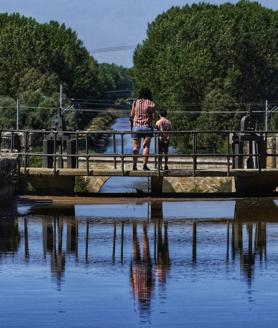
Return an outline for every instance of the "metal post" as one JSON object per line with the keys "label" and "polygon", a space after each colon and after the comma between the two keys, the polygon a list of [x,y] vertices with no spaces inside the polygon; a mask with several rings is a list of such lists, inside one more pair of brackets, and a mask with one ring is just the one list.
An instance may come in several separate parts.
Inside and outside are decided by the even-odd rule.
{"label": "metal post", "polygon": [[122,173],[124,176],[124,135],[125,134],[121,133],[121,159]]}
{"label": "metal post", "polygon": [[114,160],[114,169],[118,168],[117,167],[117,163],[115,153],[116,155],[116,136],[117,135],[113,134],[113,146]]}
{"label": "metal post", "polygon": [[[158,146],[157,144],[158,140],[157,135],[155,132],[154,139],[154,144],[155,150],[154,148],[155,154],[155,162],[154,160],[155,164],[155,168],[157,168],[157,157],[158,151],[157,153]],[[158,159],[158,164],[160,165],[159,161]]]}
{"label": "metal post", "polygon": [[15,139],[14,135],[14,131],[11,132],[11,136],[10,151],[13,152],[14,150],[14,139]]}
{"label": "metal post", "polygon": [[54,149],[53,154],[54,152],[54,158],[53,156],[54,164],[53,166],[54,170],[55,175],[57,170],[56,168],[57,168],[56,158],[57,154],[56,156],[57,148],[57,132],[54,132]]}
{"label": "metal post", "polygon": [[265,103],[265,131],[268,131],[268,100],[266,100]]}
{"label": "metal post", "polygon": [[76,168],[79,168],[79,160],[78,153],[79,155],[78,142],[79,135],[77,132],[76,134],[76,158],[75,156],[76,160]]}
{"label": "metal post", "polygon": [[197,168],[197,164],[196,151],[196,133],[193,132],[192,137],[193,138],[192,142],[192,146],[193,162],[193,176],[195,177],[196,172],[195,172]]}
{"label": "metal post", "polygon": [[86,162],[87,174],[89,177],[89,157],[88,142],[88,133],[86,133]]}
{"label": "metal post", "polygon": [[19,127],[19,101],[17,98],[16,107],[17,111],[16,116],[16,128],[18,131]]}
{"label": "metal post", "polygon": [[230,174],[230,135],[228,132],[227,137],[227,148],[228,152],[227,159],[227,176],[231,175]]}
{"label": "metal post", "polygon": [[24,172],[26,175],[27,169],[27,133],[25,130],[24,135],[24,147],[25,145],[24,149],[25,147],[24,152]]}

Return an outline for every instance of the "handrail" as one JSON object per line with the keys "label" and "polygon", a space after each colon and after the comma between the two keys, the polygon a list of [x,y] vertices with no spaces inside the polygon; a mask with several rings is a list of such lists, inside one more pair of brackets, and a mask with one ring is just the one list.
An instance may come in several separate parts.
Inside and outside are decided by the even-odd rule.
{"label": "handrail", "polygon": [[[131,130],[70,130],[62,131],[50,130],[38,129],[34,130],[30,129],[0,129],[0,134],[8,132],[9,133],[32,133],[51,134],[49,133],[58,134],[77,134],[75,133],[82,134],[112,134],[110,135],[117,134],[125,134],[129,135],[135,133]],[[166,133],[174,134],[178,134],[183,133],[190,134],[194,133],[203,134],[226,134],[230,133],[245,134],[278,134],[278,130],[269,131],[263,130],[257,130],[253,131],[245,130],[171,130]],[[158,134],[165,133],[165,131],[160,131],[154,130],[149,133]],[[146,132],[136,132],[136,134],[146,134]]]}
{"label": "handrail", "polygon": [[[94,159],[101,158],[111,158],[114,162],[114,169],[118,169],[116,165],[120,163],[120,170],[125,174],[125,164],[127,164],[127,160],[136,157],[143,159],[144,155],[135,155],[125,152],[124,136],[131,136],[134,131],[128,130],[119,131],[109,130],[86,130],[64,131],[42,130],[28,130],[2,129],[0,132],[0,154],[2,151],[1,145],[3,140],[10,139],[10,147],[9,152],[16,154],[20,159],[20,165],[24,167],[25,171],[30,164],[30,158],[35,157],[40,157],[41,159],[50,158],[55,173],[60,166],[64,167],[64,160],[72,159],[72,164],[75,168],[79,168],[79,162],[86,160],[87,173],[91,166],[94,165]],[[270,153],[266,151],[260,154],[246,153],[241,152],[233,153],[230,143],[232,137],[241,136],[260,136],[266,143],[268,136],[278,135],[278,131],[266,131],[262,130],[250,131],[228,130],[180,130],[176,130],[166,132],[172,135],[181,135],[188,138],[188,152],[175,154],[166,154],[168,160],[180,158],[181,160],[191,158],[192,164],[193,176],[195,176],[196,171],[200,169],[198,159],[206,157],[217,159],[221,157],[226,159],[224,163],[220,163],[226,166],[227,176],[229,176],[231,168],[231,163],[234,159],[250,157],[258,161],[258,171],[261,172],[261,166],[260,159],[270,157],[274,158],[278,157],[276,151]],[[200,152],[198,148],[199,137],[205,134],[211,135],[214,134],[222,137],[223,141],[227,142],[227,150],[219,153],[204,152]],[[96,153],[89,152],[91,137],[96,135],[112,136],[112,150],[110,154]],[[150,132],[154,137],[155,147],[154,151],[149,154],[150,159],[154,159],[155,169],[161,175],[161,160],[165,155],[158,153],[158,136],[166,131],[155,131]],[[37,149],[32,149],[32,139],[35,134],[42,138],[49,137],[51,138],[46,140],[53,142],[52,151],[40,151]],[[23,137],[21,148],[16,151],[14,136]],[[65,140],[70,140],[74,149],[72,153],[68,153],[64,144]],[[42,149],[42,139],[34,138],[39,145]],[[144,132],[136,132],[136,134],[147,134]],[[68,139],[61,139],[62,135]],[[188,161],[183,163],[188,165]]]}

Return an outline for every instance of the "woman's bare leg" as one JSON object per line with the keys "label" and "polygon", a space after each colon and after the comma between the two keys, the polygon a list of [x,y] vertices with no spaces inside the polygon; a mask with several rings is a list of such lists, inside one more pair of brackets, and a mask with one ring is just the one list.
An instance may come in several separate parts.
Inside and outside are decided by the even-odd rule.
{"label": "woman's bare leg", "polygon": [[151,144],[151,139],[150,137],[146,137],[144,138],[143,149],[143,164],[146,165],[147,165],[148,161],[149,154],[150,142]]}
{"label": "woman's bare leg", "polygon": [[133,161],[133,165],[135,166],[137,165],[138,157],[139,152],[141,144],[141,138],[134,138],[133,141],[133,156],[134,154]]}

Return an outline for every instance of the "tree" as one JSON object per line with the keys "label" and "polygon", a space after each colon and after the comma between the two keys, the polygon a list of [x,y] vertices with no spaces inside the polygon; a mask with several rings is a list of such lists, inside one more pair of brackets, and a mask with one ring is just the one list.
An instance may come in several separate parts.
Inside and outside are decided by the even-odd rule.
{"label": "tree", "polygon": [[[234,5],[228,3],[218,6],[205,3],[187,5],[181,8],[174,7],[156,18],[154,22],[149,25],[146,40],[136,48],[134,55],[134,73],[136,89],[148,85],[153,91],[155,100],[158,104],[169,109],[173,124],[176,129],[194,128],[202,129],[208,128],[231,129],[239,126],[239,117],[236,113],[239,109],[247,109],[249,103],[264,103],[265,99],[273,100],[277,98],[278,88],[278,12],[265,8],[256,2],[251,2],[243,0]],[[217,111],[215,109],[233,111],[235,115],[222,116],[214,114],[207,115],[201,113],[207,111]],[[188,116],[186,111],[198,110],[195,116]]]}
{"label": "tree", "polygon": [[[0,14],[0,95],[5,96],[0,99],[3,104],[0,114],[0,127],[15,128],[15,114],[16,97],[20,100],[21,108],[21,128],[49,128],[51,119],[59,104],[59,83],[63,84],[66,98],[75,98],[77,103],[82,107],[83,99],[95,99],[107,97],[107,91],[131,88],[130,70],[116,65],[98,64],[86,49],[78,38],[75,32],[65,26],[54,21],[44,24],[40,24],[33,19],[24,17],[17,14]],[[91,117],[87,118],[76,113],[69,112],[66,116],[66,120],[70,128],[83,128]]]}

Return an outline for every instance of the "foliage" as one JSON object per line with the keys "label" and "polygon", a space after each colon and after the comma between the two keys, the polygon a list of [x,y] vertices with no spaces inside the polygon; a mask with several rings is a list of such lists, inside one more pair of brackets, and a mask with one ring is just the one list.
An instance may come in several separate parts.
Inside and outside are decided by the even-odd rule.
{"label": "foliage", "polygon": [[88,192],[88,184],[89,184],[88,180],[87,180],[83,177],[75,177],[75,184],[74,191],[77,192],[81,192],[79,193],[85,192],[83,193]]}
{"label": "foliage", "polygon": [[[59,104],[59,83],[63,84],[66,96],[65,103],[69,104],[69,98],[75,98],[77,103],[83,99],[95,99],[106,96],[106,91],[131,88],[130,70],[116,65],[98,64],[89,53],[78,38],[75,32],[65,26],[54,21],[44,24],[40,24],[33,19],[14,14],[0,14],[0,96],[0,123],[0,128],[15,128],[16,122],[16,97],[20,102],[20,128],[49,128],[51,119]],[[84,127],[93,116],[83,116],[76,112],[67,112],[66,117],[67,125],[74,129]],[[78,106],[88,107],[87,102]]]}
{"label": "foliage", "polygon": [[[204,112],[219,111],[237,111],[247,109],[249,103],[264,103],[265,99],[274,100],[278,97],[278,12],[262,7],[259,3],[242,0],[235,5],[228,3],[218,6],[205,3],[187,5],[181,8],[174,7],[156,18],[154,22],[149,25],[147,33],[147,39],[136,48],[134,55],[134,74],[136,89],[146,85],[151,88],[158,105],[168,108],[175,129],[190,129],[239,128],[239,115],[232,113],[225,115],[210,114]],[[193,110],[199,112],[193,116],[186,113]]]}
{"label": "foliage", "polygon": [[0,114],[1,112],[0,119],[0,128],[15,128],[16,126],[16,104],[15,100],[10,97],[5,96],[1,96],[0,99]]}
{"label": "foliage", "polygon": [[105,92],[114,92],[118,90],[122,91],[125,90],[131,90],[132,88],[132,80],[131,69],[120,66],[114,64],[110,64],[104,63],[103,64],[99,64],[99,82]]}

